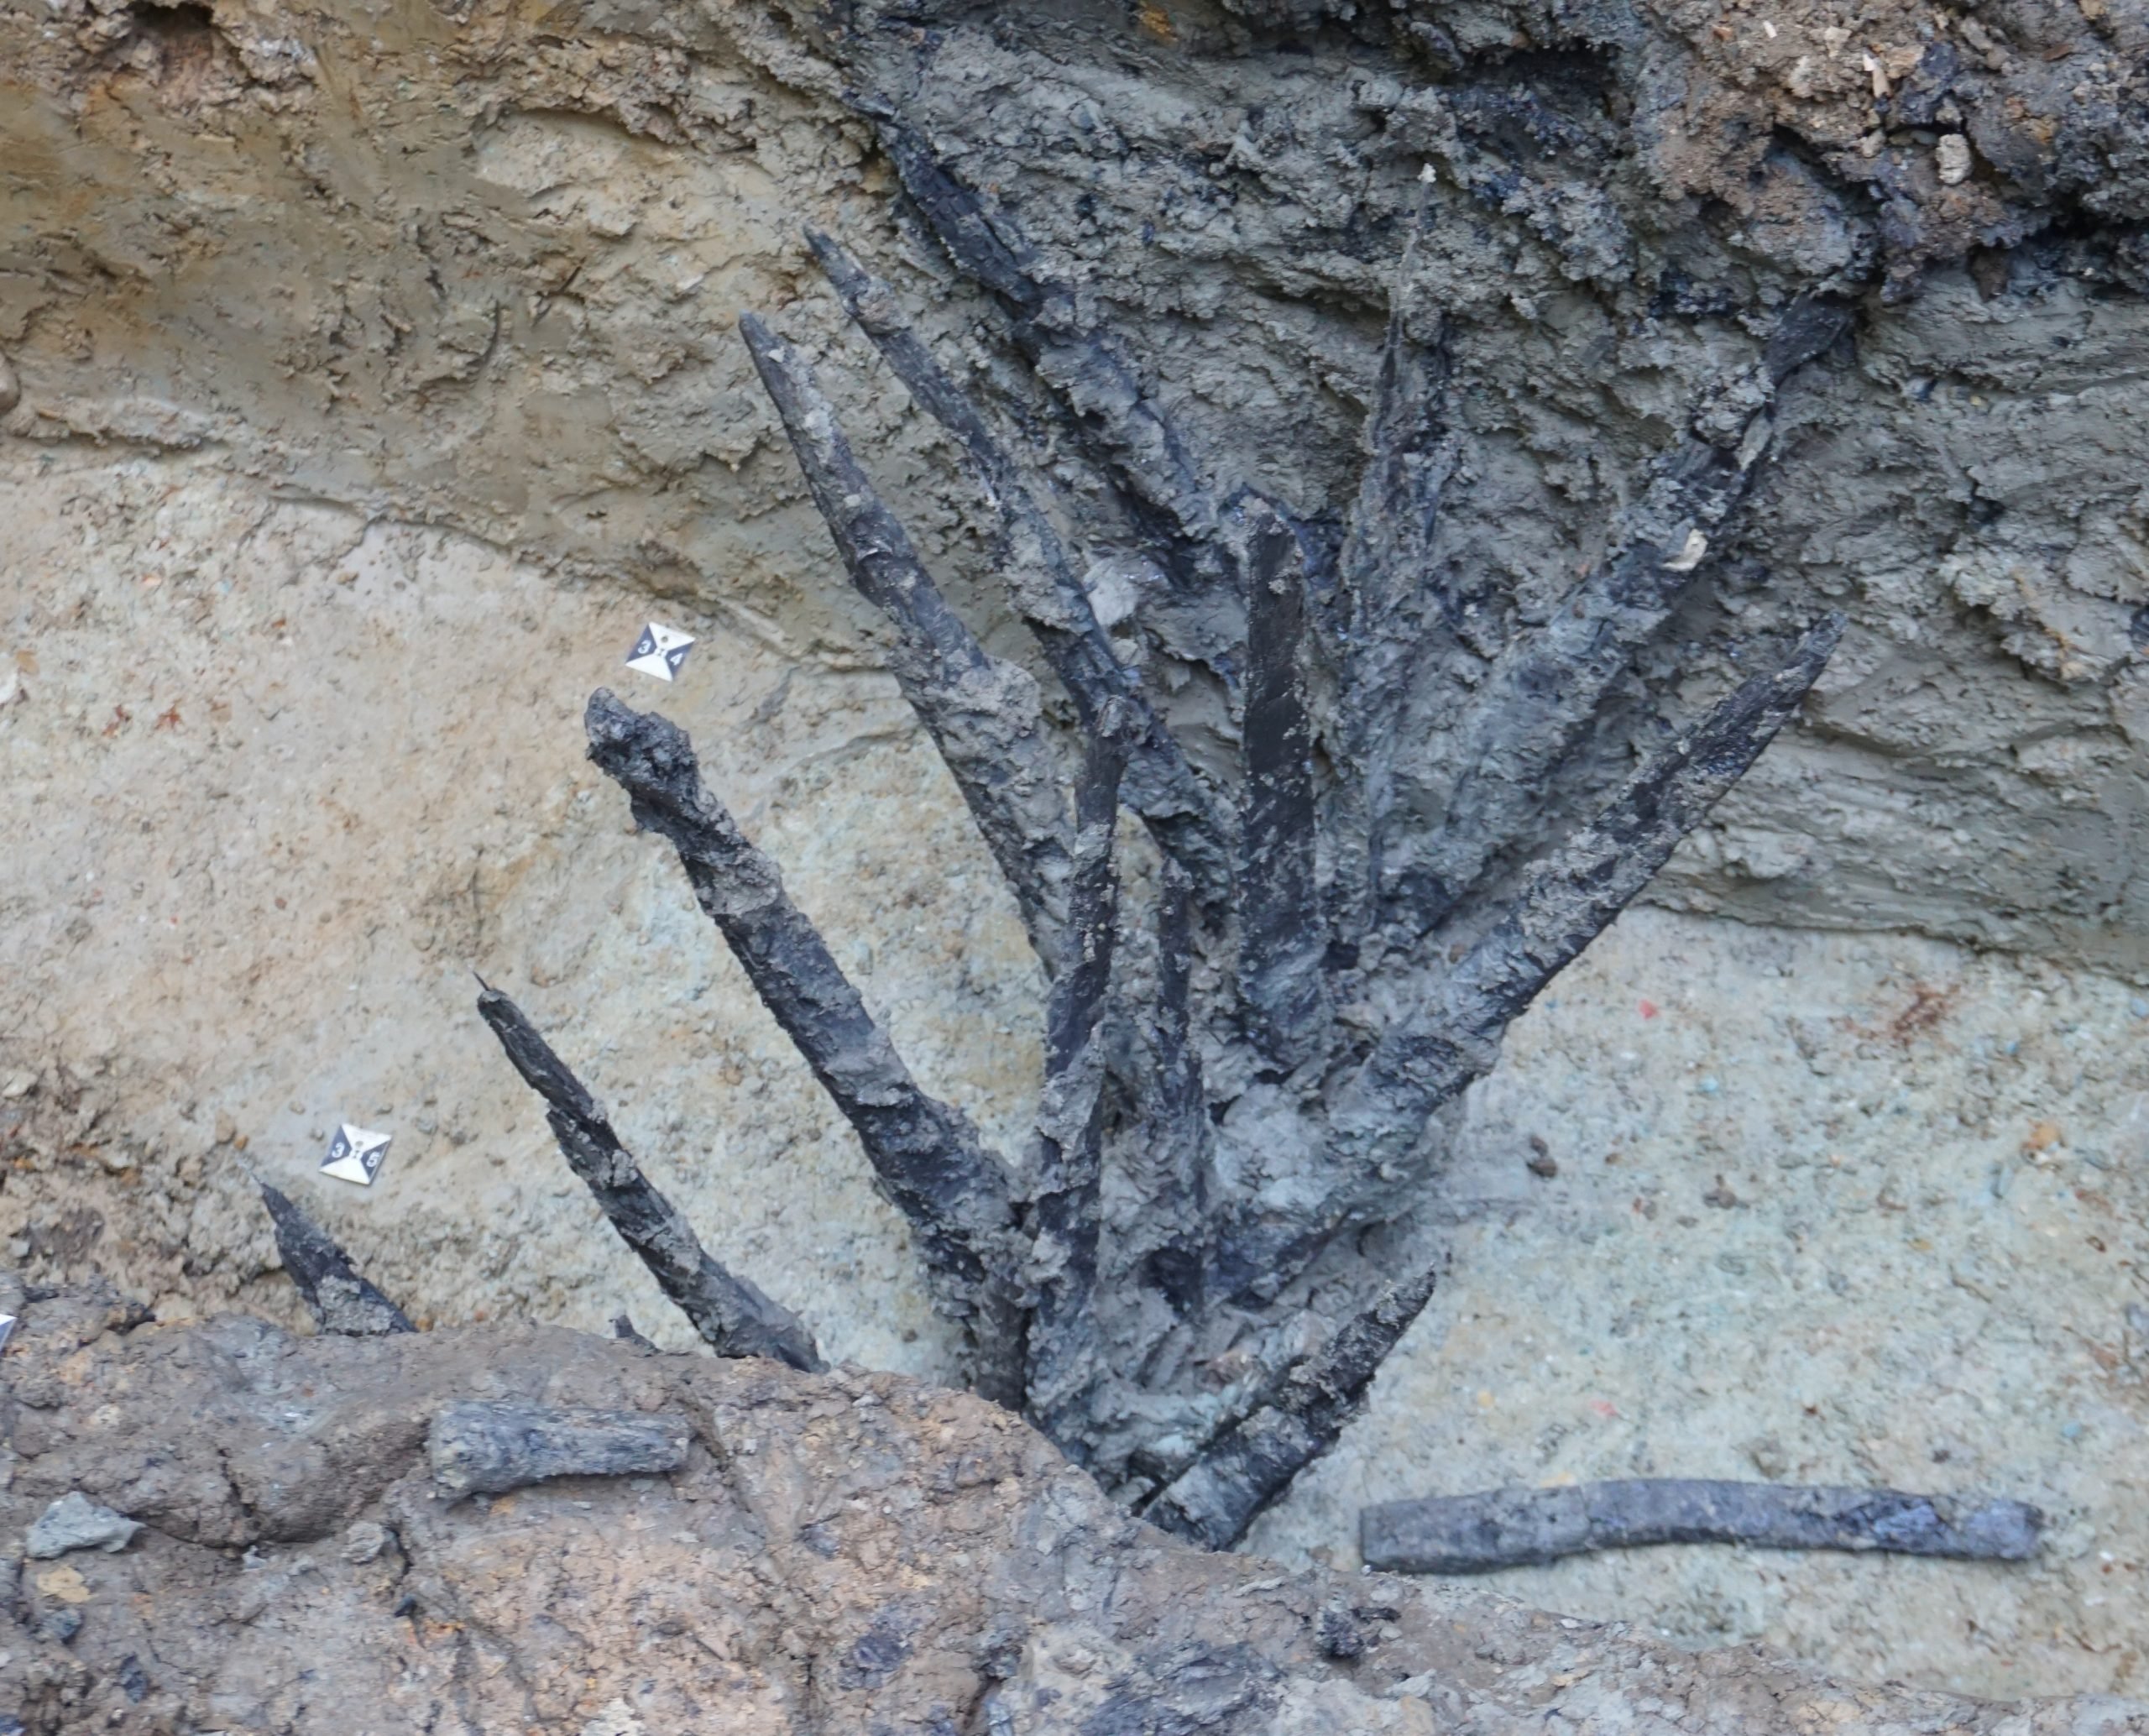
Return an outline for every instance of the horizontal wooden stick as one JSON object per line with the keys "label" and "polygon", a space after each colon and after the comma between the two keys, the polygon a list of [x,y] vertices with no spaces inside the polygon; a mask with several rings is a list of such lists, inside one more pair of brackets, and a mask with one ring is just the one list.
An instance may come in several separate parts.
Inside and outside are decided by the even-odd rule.
{"label": "horizontal wooden stick", "polygon": [[1480,1573],[1608,1550],[1671,1543],[1715,1542],[1781,1549],[1885,1552],[1974,1560],[2025,1561],[2036,1555],[2044,1518],[2037,1509],[2021,1502],[1913,1494],[1890,1490],[1691,1479],[1620,1479],[1560,1488],[1519,1488],[1377,1504],[1361,1512],[1362,1555],[1376,1571],[1449,1574]]}

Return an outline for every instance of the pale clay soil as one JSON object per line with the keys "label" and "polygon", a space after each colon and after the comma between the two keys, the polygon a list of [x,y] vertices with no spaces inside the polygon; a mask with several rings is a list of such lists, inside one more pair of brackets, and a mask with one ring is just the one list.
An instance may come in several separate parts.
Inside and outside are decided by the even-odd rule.
{"label": "pale clay soil", "polygon": [[[473,967],[515,994],[610,1105],[623,1132],[719,1252],[809,1317],[834,1356],[932,1373],[948,1357],[898,1221],[660,850],[580,756],[579,705],[602,682],[691,728],[714,783],[785,871],[922,1076],[1012,1146],[1027,1118],[1038,987],[1018,929],[951,787],[883,677],[735,612],[559,583],[467,538],[263,497],[212,461],[18,446],[0,452],[0,1231],[33,1277],[108,1271],[173,1317],[236,1305],[295,1317],[244,1173],[250,1164],[316,1212],[410,1312],[440,1322],[515,1313],[599,1331],[620,1310],[668,1345],[688,1336],[599,1220],[471,1011]],[[1776,1477],[2021,1495],[2053,1515],[2047,1552],[2031,1568],[1693,1549],[1639,1552],[1504,1576],[1503,1590],[1575,1614],[1644,1616],[1682,1641],[1760,1638],[1843,1672],[1997,1694],[2144,1689],[2149,1579],[2149,1005],[2136,986],[1906,936],[1775,932],[1641,908],[1620,923],[1510,1034],[1503,1068],[1476,1093],[1451,1172],[1452,1270],[1345,1441],[1256,1531],[1258,1549],[1352,1565],[1357,1507],[1393,1496],[1639,1473]],[[381,1182],[364,1193],[312,1174],[339,1118],[395,1134]],[[651,615],[701,635],[683,679],[668,691],[617,667]],[[1524,1168],[1535,1134],[1559,1165],[1549,1179]]]}

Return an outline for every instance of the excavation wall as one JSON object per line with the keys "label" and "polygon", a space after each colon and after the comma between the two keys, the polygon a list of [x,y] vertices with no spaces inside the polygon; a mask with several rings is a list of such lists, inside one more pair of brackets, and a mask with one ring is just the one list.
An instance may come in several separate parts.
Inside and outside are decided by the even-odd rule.
{"label": "excavation wall", "polygon": [[[1867,1674],[1902,1669],[1981,1689],[2124,1686],[2138,1665],[2143,1278],[2144,1127],[2132,986],[2149,974],[2149,909],[2136,869],[2149,773],[2137,614],[2149,600],[2140,7],[2128,4],[1668,6],[828,8],[36,3],[0,9],[0,1226],[34,1276],[110,1271],[171,1315],[243,1299],[290,1319],[245,1167],[306,1198],[414,1314],[675,1326],[598,1222],[468,1010],[476,965],[554,1030],[715,1246],[864,1363],[936,1373],[946,1354],[898,1222],[669,871],[579,756],[578,709],[653,616],[701,638],[667,704],[927,1080],[1012,1140],[1029,1119],[1038,989],[1021,934],[959,803],[879,668],[879,627],[844,585],[733,327],[754,306],[813,350],[876,478],[995,651],[1026,658],[951,456],[841,320],[797,235],[820,223],[891,276],[952,367],[1016,396],[994,316],[912,227],[849,93],[892,95],[1117,330],[1220,481],[1259,483],[1313,519],[1341,513],[1390,300],[1451,320],[1463,452],[1443,534],[1481,656],[1552,605],[1658,450],[1741,374],[1795,295],[1841,295],[1859,323],[1780,405],[1781,458],[1592,750],[1616,761],[1719,692],[1750,643],[1834,605],[1852,629],[1814,703],[1658,885],[1665,902],[1843,938],[1734,932],[1645,912],[1517,1039],[1457,1158],[1456,1269],[1367,1425],[1266,1541],[1347,1553],[1356,1498],[1631,1470],[1991,1484],[2063,1513],[2062,1560],[2042,1577],[1895,1576],[1747,1561],[1557,1570],[1531,1595],[1655,1613],[1684,1638],[1770,1633]],[[1110,514],[1040,416],[1030,428],[1108,594],[1141,593]],[[341,1119],[395,1132],[386,1183],[363,1196],[310,1179]],[[1551,1183],[1523,1169],[1535,1132],[1563,1165]],[[1657,1305],[1667,1259],[1691,1300]]]}

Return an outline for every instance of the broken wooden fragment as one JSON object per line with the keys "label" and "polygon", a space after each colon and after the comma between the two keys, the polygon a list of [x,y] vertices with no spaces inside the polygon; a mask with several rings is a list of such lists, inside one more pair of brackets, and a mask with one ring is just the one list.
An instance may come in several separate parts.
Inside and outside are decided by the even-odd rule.
{"label": "broken wooden fragment", "polygon": [[1777,319],[1765,345],[1763,364],[1772,383],[1780,386],[1798,370],[1827,353],[1856,326],[1856,306],[1838,296],[1809,294],[1796,298]]}
{"label": "broken wooden fragment", "polygon": [[1913,1494],[1884,1489],[1797,1486],[1699,1479],[1617,1479],[1559,1488],[1521,1488],[1376,1504],[1361,1512],[1362,1555],[1375,1571],[1466,1575],[1543,1563],[1578,1554],[1670,1543],[1726,1543],[1765,1548],[1885,1552],[1974,1560],[2025,1561],[2036,1555],[2044,1518],[2038,1509],[2020,1501]]}
{"label": "broken wooden fragment", "polygon": [[427,1435],[427,1456],[434,1480],[457,1495],[499,1493],[562,1477],[654,1474],[676,1470],[685,1463],[693,1428],[683,1415],[553,1408],[520,1403],[472,1401],[448,1404],[435,1415]]}
{"label": "broken wooden fragment", "polygon": [[1435,1289],[1436,1273],[1430,1267],[1413,1278],[1389,1288],[1372,1305],[1347,1322],[1315,1353],[1289,1374],[1273,1396],[1222,1435],[1147,1505],[1143,1517],[1166,1530],[1219,1550],[1237,1544],[1258,1514],[1286,1491],[1299,1470],[1329,1451],[1360,1408],[1380,1365],[1425,1306]]}
{"label": "broken wooden fragment", "polygon": [[622,1313],[614,1317],[611,1331],[614,1339],[632,1345],[640,1350],[656,1353],[659,1348],[635,1328],[629,1315]]}
{"label": "broken wooden fragment", "polygon": [[344,1251],[282,1193],[257,1178],[256,1184],[272,1221],[280,1254],[286,1271],[322,1331],[357,1336],[410,1332],[416,1329],[401,1310],[357,1270]]}

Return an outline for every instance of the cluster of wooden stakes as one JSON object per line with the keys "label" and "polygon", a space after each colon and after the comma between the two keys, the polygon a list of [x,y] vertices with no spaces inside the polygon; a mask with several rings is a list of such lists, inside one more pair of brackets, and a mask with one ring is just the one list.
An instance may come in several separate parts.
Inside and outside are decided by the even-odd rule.
{"label": "cluster of wooden stakes", "polygon": [[[1843,631],[1833,616],[1752,657],[1764,670],[1675,729],[1578,823],[1542,836],[1611,690],[1696,580],[1773,450],[1768,405],[1733,434],[1690,432],[1662,452],[1595,564],[1544,625],[1515,633],[1426,741],[1409,675],[1445,620],[1433,540],[1456,447],[1446,413],[1447,336],[1391,321],[1356,507],[1338,526],[1310,525],[1252,489],[1216,490],[1116,341],[1085,324],[1080,296],[1049,276],[1010,221],[953,176],[893,109],[875,118],[915,211],[983,294],[1155,577],[1153,659],[1124,656],[1045,494],[907,322],[897,295],[824,234],[808,238],[840,301],[918,405],[950,435],[985,505],[1009,594],[1076,719],[1071,751],[1027,670],[990,655],[946,600],[853,453],[804,356],[751,314],[740,327],[850,580],[894,628],[889,667],[954,779],[1014,899],[1048,979],[1042,1103],[1027,1150],[991,1151],[961,1111],[922,1090],[766,856],[707,787],[684,732],[599,690],[585,715],[591,759],[625,791],[639,825],[671,842],[702,907],[857,1138],[881,1190],[909,1221],[939,1307],[961,1326],[968,1384],[1027,1417],[1138,1514],[1209,1547],[1228,1547],[1339,1435],[1436,1283],[1438,1230],[1426,1221],[1446,1110],[1496,1063],[1503,1031],[1635,896],[1798,709]],[[1366,1509],[1362,1553],[1376,1567],[1461,1573],[1641,1543],[1707,1541],[2018,1560],[2035,1553],[2042,1517],[2026,1504],[1863,1489],[1655,1478],[1441,1497]],[[807,1324],[713,1257],[621,1143],[597,1101],[508,996],[487,986],[477,1007],[546,1110],[566,1162],[715,1353],[823,1366]],[[411,1324],[288,1199],[264,1185],[285,1266],[325,1331],[405,1332]],[[1195,769],[1145,667],[1167,661],[1234,720],[1237,785]],[[1781,316],[1761,361],[1770,396],[1851,338],[1850,309],[1809,299]],[[1452,767],[1431,832],[1396,824],[1404,764]]]}

